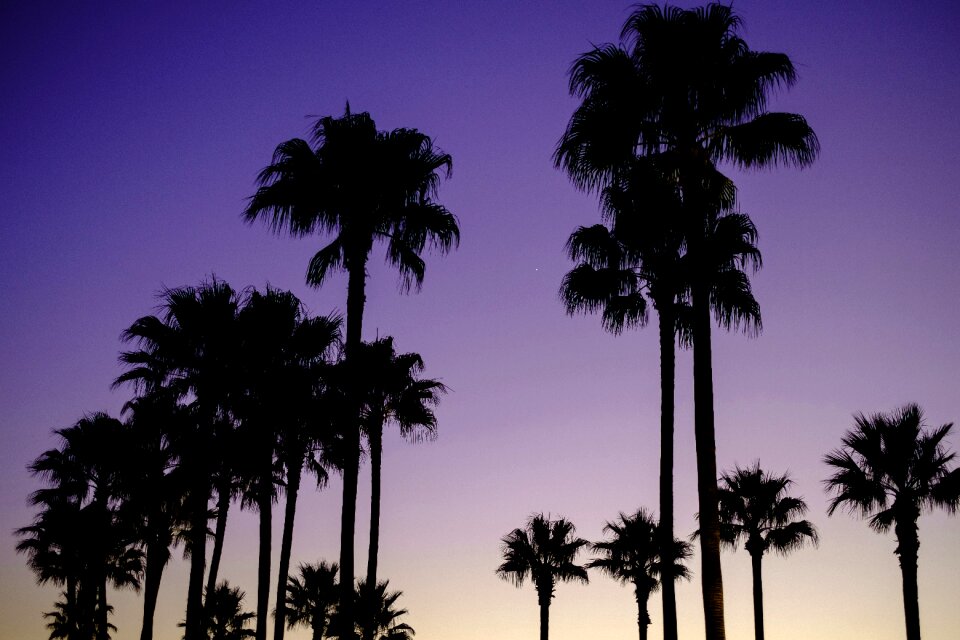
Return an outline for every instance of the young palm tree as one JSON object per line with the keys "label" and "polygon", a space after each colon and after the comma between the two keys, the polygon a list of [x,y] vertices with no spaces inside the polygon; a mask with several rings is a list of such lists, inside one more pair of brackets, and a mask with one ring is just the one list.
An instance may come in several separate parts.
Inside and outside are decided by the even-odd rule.
{"label": "young palm tree", "polygon": [[171,444],[176,450],[177,464],[188,487],[184,505],[188,522],[186,546],[190,559],[185,628],[185,640],[201,640],[203,636],[203,594],[209,500],[215,476],[230,473],[229,442],[233,429],[230,401],[236,387],[238,333],[237,314],[243,300],[227,283],[214,279],[197,287],[166,289],[160,294],[163,317],[145,316],[138,320],[121,335],[125,342],[133,342],[140,348],[121,354],[120,361],[129,368],[113,384],[133,383],[141,392],[163,384],[185,402],[189,398],[190,423],[181,432],[171,435]]}
{"label": "young palm tree", "polygon": [[[371,471],[371,505],[369,551],[365,584],[378,584],[377,577],[379,542],[383,427],[392,422],[397,425],[402,436],[415,441],[435,438],[437,425],[433,408],[439,401],[439,397],[448,390],[437,380],[420,378],[419,374],[424,370],[421,355],[414,353],[397,354],[393,345],[393,338],[388,336],[371,343],[365,343],[361,354],[361,365],[364,371],[363,408],[363,427],[368,440]],[[363,635],[364,640],[372,640],[373,628],[366,628]],[[373,618],[368,615],[367,619],[372,622]]]}
{"label": "young palm tree", "polygon": [[402,591],[388,592],[389,581],[385,580],[376,583],[376,587],[371,588],[369,583],[364,580],[358,582],[355,595],[358,605],[357,609],[359,618],[356,632],[365,633],[369,631],[373,640],[411,640],[415,633],[414,629],[409,625],[398,620],[409,613],[406,609],[399,609],[395,607],[396,602],[403,595]]}
{"label": "young palm tree", "polygon": [[[243,611],[244,592],[238,588],[232,588],[226,580],[219,583],[213,592],[206,594],[205,600],[204,635],[205,640],[241,640],[254,637],[254,632],[246,627],[249,621],[255,617],[255,613]],[[178,626],[185,626],[184,622]]]}
{"label": "young palm tree", "polygon": [[742,541],[752,560],[755,640],[763,640],[764,636],[761,563],[763,555],[770,550],[785,555],[809,542],[814,544],[818,543],[818,535],[813,523],[799,518],[807,512],[805,500],[785,495],[793,481],[787,475],[777,476],[764,472],[757,463],[750,469],[737,468],[720,476],[719,507],[722,541],[734,547]]}
{"label": "young palm tree", "polygon": [[419,288],[423,280],[425,264],[420,255],[427,243],[445,253],[460,241],[456,218],[443,206],[434,201],[442,171],[449,175],[452,162],[450,156],[435,148],[430,138],[414,129],[396,129],[390,132],[379,131],[368,113],[352,114],[348,107],[343,117],[320,117],[314,128],[315,148],[302,139],[292,139],[277,146],[272,163],[259,174],[259,188],[242,214],[247,223],[264,218],[272,230],[300,237],[319,232],[333,235],[332,241],[312,258],[307,273],[307,283],[319,287],[332,271],[343,269],[348,273],[345,354],[349,378],[349,413],[357,419],[346,434],[345,448],[350,452],[346,458],[341,520],[341,605],[346,625],[353,619],[354,540],[360,447],[360,371],[356,364],[361,346],[367,262],[375,241],[385,241],[388,262],[400,269],[402,289]]}
{"label": "young palm tree", "polygon": [[828,490],[834,494],[828,510],[830,515],[841,508],[868,518],[870,527],[881,534],[893,528],[897,542],[896,552],[901,568],[907,640],[921,640],[917,578],[919,541],[917,521],[921,513],[940,507],[954,514],[960,506],[960,468],[949,469],[956,453],[947,451],[943,442],[952,428],[952,422],[927,430],[920,407],[910,404],[888,414],[855,415],[855,428],[843,435],[843,446],[827,455],[824,460],[835,472],[825,482]]}
{"label": "young palm tree", "polygon": [[[701,574],[707,637],[714,640],[725,638],[717,499],[710,311],[713,285],[706,245],[715,218],[729,207],[717,202],[715,162],[728,161],[747,167],[783,164],[810,165],[819,150],[816,136],[801,115],[767,112],[767,96],[774,88],[792,85],[796,78],[792,63],[786,55],[751,51],[739,34],[740,19],[729,6],[714,3],[695,9],[639,4],[623,26],[620,45],[607,44],[582,55],[572,66],[570,92],[582,99],[556,149],[555,163],[566,170],[579,188],[590,190],[611,184],[624,174],[635,156],[653,156],[669,163],[683,199],[680,222],[690,262],[691,330],[694,352],[695,425],[701,528]],[[664,604],[667,640],[676,639],[675,610],[672,621]]]}
{"label": "young palm tree", "polygon": [[309,626],[312,631],[312,640],[321,640],[327,636],[331,619],[335,612],[337,601],[337,577],[338,567],[336,563],[320,562],[314,565],[300,564],[298,576],[289,575],[286,585],[286,599],[288,615],[286,619],[287,628],[293,629],[298,626]]}
{"label": "young palm tree", "polygon": [[684,563],[692,554],[690,543],[675,538],[665,555],[663,551],[661,527],[647,510],[641,509],[631,516],[620,513],[618,521],[606,524],[603,532],[611,534],[610,539],[592,544],[591,548],[601,556],[587,563],[586,568],[597,568],[624,584],[630,584],[634,586],[638,609],[637,620],[640,640],[646,640],[650,618],[647,608],[648,596],[668,580],[688,579],[690,575]]}
{"label": "young palm tree", "polygon": [[532,515],[524,528],[516,528],[501,540],[504,561],[496,571],[499,578],[513,582],[519,588],[528,577],[532,581],[537,592],[540,611],[540,640],[548,640],[549,624],[549,609],[557,582],[571,581],[588,582],[588,576],[585,568],[575,563],[577,554],[590,543],[582,538],[574,537],[575,527],[563,517],[553,520],[541,513]]}

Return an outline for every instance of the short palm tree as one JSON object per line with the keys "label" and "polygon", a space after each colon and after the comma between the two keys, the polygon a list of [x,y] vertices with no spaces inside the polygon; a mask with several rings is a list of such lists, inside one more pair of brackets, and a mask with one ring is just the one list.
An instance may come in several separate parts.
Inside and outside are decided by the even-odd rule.
{"label": "short palm tree", "polygon": [[954,426],[950,423],[927,430],[921,409],[915,404],[910,404],[888,414],[855,415],[855,428],[843,435],[843,446],[827,455],[824,460],[834,472],[825,482],[827,489],[834,494],[828,510],[830,515],[841,508],[868,518],[870,527],[881,534],[893,528],[897,542],[896,551],[901,569],[907,640],[921,640],[917,576],[919,542],[917,521],[921,513],[940,507],[954,514],[960,506],[960,468],[949,468],[956,454],[947,450],[943,442]]}
{"label": "short palm tree", "polygon": [[549,630],[549,608],[558,582],[573,581],[588,583],[588,576],[584,567],[576,564],[576,558],[580,551],[590,543],[586,540],[575,537],[575,526],[563,517],[554,520],[540,513],[530,516],[524,528],[517,528],[501,539],[504,562],[495,571],[500,578],[512,582],[519,588],[529,577],[537,592],[540,611],[540,640],[548,640]]}
{"label": "short palm tree", "polygon": [[667,580],[688,579],[690,575],[684,563],[692,554],[691,544],[675,538],[664,555],[660,526],[647,510],[641,509],[631,516],[621,513],[616,522],[606,524],[604,532],[610,534],[610,539],[591,544],[592,550],[600,555],[586,564],[586,568],[597,568],[624,584],[633,584],[638,608],[637,622],[640,640],[646,640],[650,618],[647,607],[648,596]]}
{"label": "short palm tree", "polygon": [[375,242],[386,242],[387,261],[399,269],[404,290],[422,285],[425,266],[421,253],[428,244],[444,253],[459,242],[459,230],[455,216],[434,200],[442,173],[449,175],[452,158],[433,146],[432,139],[414,129],[379,131],[368,113],[350,113],[349,104],[343,117],[324,116],[316,122],[313,133],[314,147],[302,139],[292,139],[278,145],[271,164],[259,173],[259,187],[242,215],[247,222],[265,220],[274,232],[286,232],[297,237],[320,233],[332,235],[332,241],[314,256],[308,268],[307,282],[320,287],[332,271],[344,270],[348,273],[346,316],[345,359],[348,372],[348,412],[357,421],[347,429],[344,446],[350,453],[345,458],[341,527],[341,605],[344,622],[352,620],[356,503],[360,448],[360,370],[357,364],[361,342],[368,260]]}
{"label": "short palm tree", "polygon": [[[767,97],[775,88],[793,85],[797,76],[787,55],[752,51],[739,35],[740,19],[729,6],[714,2],[704,7],[689,9],[651,4],[637,5],[623,26],[620,45],[608,44],[581,55],[571,68],[570,92],[581,99],[554,154],[557,166],[565,169],[579,188],[590,190],[610,185],[626,172],[635,156],[657,157],[670,164],[684,203],[679,220],[690,259],[691,327],[694,355],[695,428],[701,527],[701,576],[707,639],[722,640],[725,636],[717,495],[713,401],[711,322],[712,275],[705,245],[715,218],[727,208],[717,202],[715,162],[730,161],[745,167],[759,167],[782,163],[808,166],[819,152],[816,136],[801,115],[767,112]],[[667,620],[667,640],[676,640],[676,625]]]}
{"label": "short palm tree", "polygon": [[336,563],[329,564],[322,561],[316,564],[300,564],[298,576],[290,575],[286,583],[287,627],[291,629],[300,626],[308,626],[312,631],[312,640],[320,640],[327,637],[331,619],[336,609],[337,601],[337,577],[338,567]]}
{"label": "short palm tree", "polygon": [[[254,637],[254,631],[247,628],[249,621],[255,617],[255,613],[243,611],[243,601],[246,595],[240,588],[231,587],[227,581],[221,581],[213,592],[206,594],[204,599],[205,607],[204,625],[205,629],[203,637],[207,640],[241,640]],[[185,626],[184,622],[178,626]]]}
{"label": "short palm tree", "polygon": [[813,523],[799,518],[807,512],[805,500],[785,495],[793,481],[786,475],[776,476],[764,472],[757,462],[753,467],[745,469],[737,467],[731,472],[724,473],[720,478],[719,505],[721,528],[721,541],[734,547],[742,541],[752,561],[755,638],[760,640],[764,638],[762,579],[761,566],[763,554],[771,550],[784,555],[808,543],[818,543],[818,535]]}
{"label": "short palm tree", "polygon": [[356,593],[358,617],[357,633],[369,633],[372,640],[411,640],[415,633],[414,629],[408,624],[399,620],[410,612],[405,609],[395,607],[397,600],[403,595],[402,591],[388,591],[390,581],[386,580],[379,581],[374,588],[369,587],[370,583],[363,580],[357,582]]}

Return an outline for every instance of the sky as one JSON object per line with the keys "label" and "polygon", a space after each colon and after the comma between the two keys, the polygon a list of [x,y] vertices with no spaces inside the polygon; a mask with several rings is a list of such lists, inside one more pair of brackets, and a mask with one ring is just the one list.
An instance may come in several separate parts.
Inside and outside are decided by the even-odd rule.
{"label": "sky", "polygon": [[[304,286],[306,263],[324,238],[290,239],[241,222],[240,214],[276,144],[306,134],[316,116],[368,110],[381,128],[417,127],[454,158],[453,172],[438,197],[460,219],[462,245],[448,256],[429,255],[422,292],[402,295],[379,247],[371,260],[364,337],[394,335],[398,350],[422,353],[427,373],[452,388],[438,410],[439,440],[413,446],[390,432],[385,443],[380,572],[398,590],[420,640],[528,639],[537,636],[536,592],[497,579],[501,538],[535,511],[567,517],[592,541],[620,511],[657,507],[659,402],[657,334],[653,326],[616,337],[603,333],[597,317],[566,317],[556,292],[569,267],[562,246],[573,228],[598,222],[596,198],[576,191],[550,158],[576,102],[567,94],[567,72],[576,55],[616,38],[630,7],[625,0],[590,2],[4,3],[0,9],[0,446],[0,640],[44,638],[42,612],[51,610],[57,589],[37,586],[11,532],[32,520],[26,496],[39,486],[25,466],[88,411],[119,412],[131,391],[112,389],[123,328],[155,310],[161,287],[197,284],[214,274],[237,287],[272,285],[294,291],[315,315],[345,311],[346,281],[337,276],[318,290]],[[774,98],[771,108],[804,114],[821,139],[822,155],[808,170],[733,171],[742,209],[756,221],[765,265],[753,280],[765,327],[758,338],[715,332],[714,355],[718,466],[753,464],[792,477],[822,538],[819,546],[764,560],[766,631],[779,640],[904,637],[896,542],[843,512],[827,518],[823,455],[837,447],[857,412],[874,413],[917,402],[932,426],[960,420],[960,261],[960,119],[960,11],[950,3],[764,1],[736,1],[751,48],[789,53],[798,68],[798,85]],[[920,612],[925,638],[949,638],[960,628],[960,519],[940,513],[920,517]],[[553,640],[635,637],[636,611],[631,590],[595,573],[589,585],[560,585],[550,611]],[[695,530],[696,497],[690,353],[678,359],[675,498],[678,535]],[[301,493],[292,562],[337,559],[340,483]],[[221,575],[256,599],[256,515],[232,510]],[[752,637],[750,557],[742,550],[722,555],[728,637]],[[188,568],[176,551],[159,594],[156,639],[180,638]],[[677,589],[681,638],[703,636],[696,559],[693,580]],[[133,591],[112,594],[119,639],[139,634],[141,599]],[[357,567],[363,566],[370,485],[360,486]],[[659,597],[650,601],[651,638],[662,634]],[[960,450],[958,431],[947,444]]]}

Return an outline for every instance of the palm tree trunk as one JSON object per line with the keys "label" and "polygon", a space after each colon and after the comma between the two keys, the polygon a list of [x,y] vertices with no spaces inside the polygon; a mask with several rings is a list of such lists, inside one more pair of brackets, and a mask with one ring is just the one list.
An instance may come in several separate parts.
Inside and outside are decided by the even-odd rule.
{"label": "palm tree trunk", "polygon": [[96,634],[97,640],[109,640],[109,621],[108,619],[109,611],[107,599],[107,579],[105,567],[100,570],[101,574],[98,578],[97,590],[98,594],[97,619],[97,632]]}
{"label": "palm tree trunk", "polygon": [[355,620],[353,601],[355,569],[354,560],[354,544],[360,447],[360,426],[359,421],[361,405],[360,390],[360,374],[358,359],[362,337],[362,318],[365,301],[365,271],[366,253],[361,256],[352,256],[348,263],[348,285],[345,357],[348,376],[348,410],[344,441],[345,450],[343,476],[343,494],[341,519],[340,580],[340,635],[345,638],[352,636]]}
{"label": "palm tree trunk", "polygon": [[225,531],[232,494],[231,481],[231,473],[225,468],[222,472],[220,481],[218,485],[217,518],[212,552],[206,589],[206,594],[212,594],[215,590],[225,537]]}
{"label": "palm tree trunk", "polygon": [[[659,489],[660,508],[661,560],[670,558],[673,546],[674,532],[673,484],[674,444],[675,333],[674,301],[672,299],[657,305],[659,324],[661,406],[661,426],[660,433],[661,447]],[[664,640],[678,640],[675,583],[674,576],[668,573],[661,577]],[[641,640],[646,636],[645,629],[641,634]],[[671,560],[667,565],[673,565]]]}
{"label": "palm tree trunk", "polygon": [[638,608],[638,624],[639,640],[647,640],[649,625],[651,621],[649,615],[647,606],[649,597],[649,591],[643,592],[637,589],[636,597]]}
{"label": "palm tree trunk", "polygon": [[901,523],[897,523],[895,530],[897,536],[898,546],[896,552],[899,558],[902,576],[902,588],[907,640],[921,640],[918,592],[918,556],[919,542],[917,531],[916,520]]}
{"label": "palm tree trunk", "polygon": [[[377,585],[377,578],[379,541],[380,511],[381,487],[382,437],[382,424],[374,424],[375,420],[369,425],[369,441],[371,472],[370,532],[366,581],[367,585]],[[363,640],[373,640],[375,628],[374,611],[365,611],[365,624],[363,631]],[[369,598],[368,607],[372,609],[375,605],[373,598]]]}
{"label": "palm tree trunk", "polygon": [[154,616],[163,570],[170,556],[169,547],[164,541],[153,540],[147,549],[144,582],[144,594],[143,619],[140,640],[153,640]]}
{"label": "palm tree trunk", "polygon": [[549,615],[550,597],[545,598],[540,597],[540,640],[548,640],[549,630]]}
{"label": "palm tree trunk", "polygon": [[298,493],[302,475],[303,455],[294,456],[295,461],[287,466],[287,484],[285,510],[279,564],[277,590],[276,596],[277,600],[273,640],[283,640],[286,626],[286,586],[289,570],[292,546],[292,539]]}
{"label": "palm tree trunk", "polygon": [[707,640],[725,640],[722,574],[720,559],[720,539],[718,505],[716,452],[713,401],[711,327],[709,289],[700,282],[693,287],[693,315],[695,431],[698,487],[701,555],[701,580],[706,636]]}
{"label": "palm tree trunk", "polygon": [[[257,603],[255,633],[255,640],[266,640],[269,614],[269,598],[271,571],[272,534],[273,462],[273,448],[270,438],[265,438],[265,442],[261,443],[263,449],[261,453],[263,457],[258,490],[259,531],[259,545]],[[272,435],[272,431],[262,424],[264,435]]]}
{"label": "palm tree trunk", "polygon": [[755,640],[764,640],[763,601],[762,579],[761,570],[762,552],[751,553],[753,580],[753,596],[754,612]]}
{"label": "palm tree trunk", "polygon": [[204,627],[203,602],[203,582],[205,566],[205,552],[207,528],[207,505],[209,497],[205,487],[194,487],[194,492],[190,499],[191,503],[191,530],[189,535],[190,553],[190,571],[189,575],[184,640],[203,640],[205,636]]}

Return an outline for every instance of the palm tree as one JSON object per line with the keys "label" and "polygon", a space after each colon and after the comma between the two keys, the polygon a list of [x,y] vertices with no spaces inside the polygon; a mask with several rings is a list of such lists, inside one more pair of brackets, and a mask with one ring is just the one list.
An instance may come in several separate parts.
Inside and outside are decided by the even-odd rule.
{"label": "palm tree", "polygon": [[528,577],[532,581],[537,592],[540,609],[540,640],[548,640],[549,622],[549,609],[557,582],[571,581],[588,582],[588,576],[584,567],[575,564],[577,554],[590,543],[582,538],[574,538],[575,526],[563,517],[554,520],[540,513],[531,515],[524,528],[517,528],[501,539],[504,561],[496,571],[499,578],[513,582],[519,588]]}
{"label": "palm tree", "polygon": [[907,640],[921,640],[917,578],[919,541],[917,524],[920,514],[940,507],[954,514],[960,506],[960,468],[949,468],[956,454],[947,450],[943,442],[954,425],[950,423],[927,430],[921,409],[915,404],[909,404],[888,414],[855,415],[855,428],[843,435],[843,446],[827,455],[823,460],[835,471],[825,482],[828,490],[834,494],[827,512],[831,515],[840,508],[869,518],[870,527],[881,534],[893,528],[897,542],[896,552],[901,568]]}
{"label": "palm tree", "polygon": [[721,525],[721,541],[734,547],[742,541],[752,560],[755,640],[763,640],[764,636],[761,563],[763,555],[770,550],[785,555],[809,542],[817,545],[818,535],[813,523],[799,518],[807,512],[805,500],[785,495],[793,481],[786,475],[776,476],[763,471],[758,462],[751,468],[743,469],[739,467],[720,476],[719,509]]}
{"label": "palm tree", "polygon": [[349,453],[344,470],[344,488],[341,519],[341,604],[345,625],[352,621],[356,501],[360,448],[361,370],[356,366],[362,339],[362,326],[368,258],[376,240],[386,242],[387,261],[399,269],[402,289],[419,288],[423,281],[425,264],[420,254],[428,243],[444,253],[460,242],[457,220],[446,208],[434,201],[442,171],[449,175],[452,158],[434,147],[431,138],[414,129],[396,129],[390,132],[379,131],[368,113],[351,114],[349,104],[343,117],[321,117],[313,129],[314,149],[303,139],[290,139],[277,147],[272,163],[259,174],[259,187],[242,215],[247,222],[265,219],[273,231],[300,237],[319,232],[333,235],[333,240],[313,257],[308,268],[307,283],[320,287],[332,271],[344,269],[348,274],[345,355],[349,378],[348,390],[349,414],[358,421],[347,430],[344,446]]}
{"label": "palm tree", "polygon": [[[435,438],[437,423],[433,408],[439,401],[439,397],[448,390],[437,380],[419,378],[424,366],[421,356],[416,353],[397,354],[393,345],[393,338],[388,336],[371,343],[365,343],[361,355],[361,365],[364,371],[363,406],[363,427],[368,439],[371,468],[371,507],[369,547],[366,584],[378,584],[377,577],[379,542],[383,427],[390,422],[396,423],[402,436],[415,441]],[[364,640],[372,640],[373,628],[366,628],[363,635]],[[366,618],[372,622],[372,616]]]}
{"label": "palm tree", "polygon": [[374,588],[370,588],[371,584],[363,580],[358,582],[355,595],[358,605],[359,624],[357,624],[357,632],[362,633],[370,632],[372,640],[411,640],[415,633],[414,629],[406,623],[398,620],[409,613],[406,609],[399,609],[395,607],[397,600],[403,595],[402,591],[388,591],[390,581],[386,580],[378,582]]}
{"label": "palm tree", "polygon": [[[209,502],[215,477],[230,473],[229,442],[234,426],[229,404],[236,388],[238,332],[237,314],[243,300],[228,284],[214,278],[198,286],[163,290],[160,295],[163,317],[146,316],[139,319],[122,334],[122,340],[136,344],[139,349],[122,353],[119,360],[129,369],[118,377],[114,384],[132,383],[141,391],[147,391],[161,384],[167,386],[177,397],[189,402],[192,419],[182,431],[171,435],[171,444],[176,450],[178,466],[188,487],[184,505],[188,526],[186,549],[190,557],[185,629],[185,640],[200,640],[203,636],[203,594]],[[222,531],[218,525],[215,549],[222,544]]]}
{"label": "palm tree", "polygon": [[107,587],[111,582],[118,588],[129,586],[139,590],[143,554],[137,549],[131,523],[122,518],[122,487],[125,481],[121,461],[125,443],[124,424],[104,413],[94,413],[83,418],[72,426],[55,432],[61,438],[61,448],[45,451],[29,467],[32,474],[43,479],[50,486],[34,491],[30,502],[41,509],[32,525],[16,530],[22,539],[17,546],[18,552],[26,553],[40,583],[50,582],[66,586],[63,602],[52,615],[58,631],[74,629],[80,638],[108,640],[110,627]]}
{"label": "palm tree", "polygon": [[597,568],[622,583],[633,584],[638,607],[638,627],[640,640],[646,640],[650,618],[647,608],[649,595],[667,581],[671,582],[677,579],[687,579],[691,576],[683,562],[692,555],[691,544],[675,538],[665,555],[663,551],[661,527],[647,510],[641,509],[631,516],[620,513],[618,521],[606,524],[603,532],[611,534],[610,539],[591,544],[591,548],[601,556],[587,563],[586,568]]}
{"label": "palm tree", "polygon": [[[807,166],[819,152],[816,136],[801,115],[767,112],[767,96],[774,88],[793,85],[797,76],[787,55],[751,51],[739,34],[740,20],[731,7],[715,3],[689,10],[670,6],[638,5],[623,26],[620,45],[606,44],[580,56],[571,69],[570,92],[582,99],[554,153],[557,166],[565,169],[579,188],[590,190],[610,185],[626,172],[635,156],[655,157],[669,166],[684,201],[679,221],[690,262],[691,330],[694,353],[695,432],[697,445],[698,491],[701,520],[701,574],[707,637],[716,640],[725,638],[717,499],[710,312],[713,288],[707,244],[717,216],[729,209],[732,192],[717,187],[728,181],[717,173],[714,163],[727,160],[748,168],[781,163]],[[675,624],[665,618],[668,640],[675,640]],[[726,191],[725,203],[717,196]]]}
{"label": "palm tree", "polygon": [[[243,611],[244,592],[238,588],[230,586],[227,581],[221,581],[213,592],[206,594],[205,601],[204,635],[205,640],[241,640],[254,637],[254,632],[246,627],[247,623],[256,615],[252,613]],[[178,626],[187,626],[184,622]]]}
{"label": "palm tree", "polygon": [[302,563],[299,568],[299,576],[289,576],[286,585],[286,599],[288,615],[286,619],[287,627],[291,629],[300,626],[309,626],[312,631],[312,640],[322,640],[326,635],[336,608],[337,598],[337,577],[338,567],[336,563],[321,562],[311,565]]}

